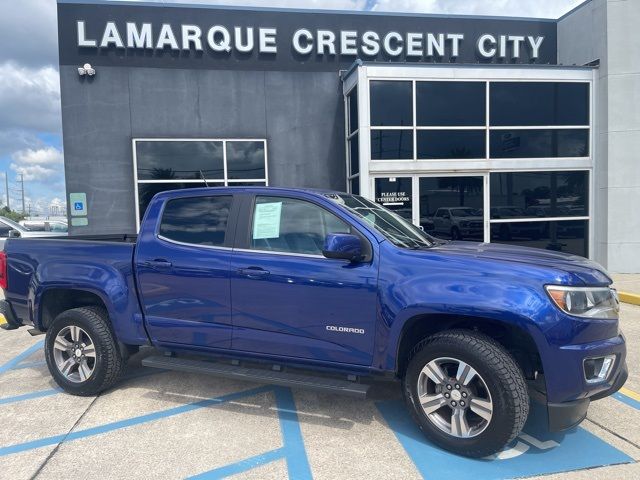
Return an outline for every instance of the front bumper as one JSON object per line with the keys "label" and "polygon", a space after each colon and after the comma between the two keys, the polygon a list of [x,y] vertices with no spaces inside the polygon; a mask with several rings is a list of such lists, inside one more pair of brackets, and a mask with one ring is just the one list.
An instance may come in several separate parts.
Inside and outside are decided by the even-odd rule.
{"label": "front bumper", "polygon": [[591,401],[600,399],[611,395],[618,391],[624,384],[628,377],[628,370],[625,362],[622,362],[611,383],[610,387],[595,394],[590,397],[567,402],[553,403],[547,403],[549,430],[555,432],[569,429],[576,426],[585,419]]}

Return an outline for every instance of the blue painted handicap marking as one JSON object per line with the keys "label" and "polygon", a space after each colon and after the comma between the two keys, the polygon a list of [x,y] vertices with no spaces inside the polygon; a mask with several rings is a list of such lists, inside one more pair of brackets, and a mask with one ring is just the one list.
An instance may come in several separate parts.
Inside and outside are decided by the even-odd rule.
{"label": "blue painted handicap marking", "polygon": [[83,210],[83,203],[81,202],[75,202],[74,205],[74,209],[77,210]]}
{"label": "blue painted handicap marking", "polygon": [[633,463],[633,459],[596,436],[580,427],[566,432],[552,433],[546,429],[547,420],[545,407],[533,404],[528,420],[521,435],[508,447],[490,458],[482,459],[472,459],[461,457],[445,451],[429,443],[414,422],[402,402],[395,401],[376,402],[377,407],[420,473],[425,478],[435,478],[454,477],[458,480],[472,479],[476,480],[513,478],[554,473],[621,463]]}

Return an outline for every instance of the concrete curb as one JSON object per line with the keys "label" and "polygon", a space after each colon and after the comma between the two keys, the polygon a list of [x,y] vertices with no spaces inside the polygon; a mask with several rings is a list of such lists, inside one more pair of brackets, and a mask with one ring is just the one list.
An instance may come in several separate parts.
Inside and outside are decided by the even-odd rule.
{"label": "concrete curb", "polygon": [[636,294],[624,292],[618,292],[619,300],[622,302],[636,305],[640,305],[640,294]]}

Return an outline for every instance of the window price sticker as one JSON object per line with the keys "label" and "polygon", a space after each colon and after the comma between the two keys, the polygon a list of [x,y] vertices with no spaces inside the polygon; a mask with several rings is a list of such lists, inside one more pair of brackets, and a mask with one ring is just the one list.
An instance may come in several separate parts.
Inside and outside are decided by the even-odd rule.
{"label": "window price sticker", "polygon": [[280,234],[280,227],[282,206],[282,202],[272,202],[270,203],[266,203],[256,204],[254,213],[253,240],[264,239],[278,238]]}

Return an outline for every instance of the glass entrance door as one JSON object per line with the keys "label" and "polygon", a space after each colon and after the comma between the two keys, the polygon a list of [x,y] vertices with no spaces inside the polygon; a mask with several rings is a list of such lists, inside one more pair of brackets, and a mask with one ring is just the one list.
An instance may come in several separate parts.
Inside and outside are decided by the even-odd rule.
{"label": "glass entrance door", "polygon": [[424,175],[418,174],[393,177],[377,177],[373,179],[374,194],[376,202],[394,211],[404,218],[423,228],[426,232],[436,237],[444,239],[463,240],[483,242],[488,240],[485,235],[485,225],[489,219],[485,218],[487,185],[488,179],[487,174],[481,173],[470,175]]}
{"label": "glass entrance door", "polygon": [[485,175],[475,175],[473,176],[422,176],[418,178],[419,192],[419,210],[420,225],[426,231],[436,237],[446,239],[477,241],[481,242],[485,240],[484,224],[485,198]]}
{"label": "glass entrance door", "polygon": [[413,211],[413,179],[410,175],[400,177],[391,177],[375,178],[374,183],[375,201],[389,209],[411,222],[414,218]]}

